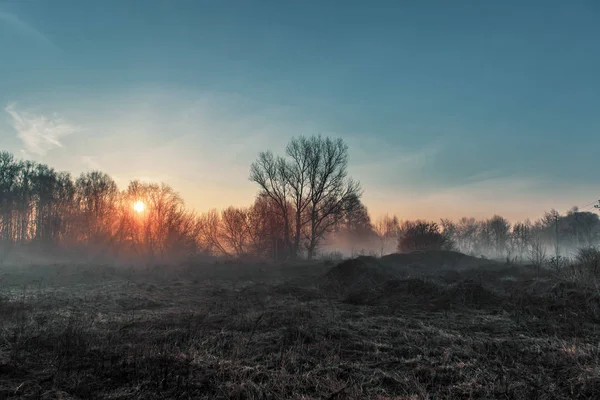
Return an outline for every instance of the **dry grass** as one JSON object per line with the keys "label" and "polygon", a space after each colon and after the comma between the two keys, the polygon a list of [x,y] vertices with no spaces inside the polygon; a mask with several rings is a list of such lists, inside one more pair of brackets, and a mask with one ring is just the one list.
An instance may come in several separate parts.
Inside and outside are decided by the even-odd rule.
{"label": "dry grass", "polygon": [[97,268],[55,266],[8,272],[0,287],[0,398],[63,399],[482,399],[593,399],[600,393],[600,318],[597,293],[557,281],[546,282],[543,289],[527,290],[544,280],[510,272],[514,284],[503,292],[495,284],[477,281],[470,275],[449,282],[415,277],[375,282],[346,292],[323,290],[324,275],[330,268],[322,265],[279,266],[267,265],[224,265],[176,271],[125,271]]}

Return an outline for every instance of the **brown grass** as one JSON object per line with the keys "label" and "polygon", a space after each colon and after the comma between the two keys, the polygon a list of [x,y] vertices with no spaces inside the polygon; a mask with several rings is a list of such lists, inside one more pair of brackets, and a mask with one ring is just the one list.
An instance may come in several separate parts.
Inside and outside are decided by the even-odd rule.
{"label": "brown grass", "polygon": [[600,324],[597,292],[555,280],[535,292],[527,289],[537,284],[534,278],[518,276],[509,291],[495,291],[470,276],[450,283],[417,277],[376,281],[342,295],[323,289],[324,276],[330,267],[306,264],[282,266],[268,265],[220,265],[167,271],[128,271],[66,266],[44,267],[8,271],[0,290],[0,398],[46,399],[468,399],[491,398],[524,399],[593,399],[600,393]]}

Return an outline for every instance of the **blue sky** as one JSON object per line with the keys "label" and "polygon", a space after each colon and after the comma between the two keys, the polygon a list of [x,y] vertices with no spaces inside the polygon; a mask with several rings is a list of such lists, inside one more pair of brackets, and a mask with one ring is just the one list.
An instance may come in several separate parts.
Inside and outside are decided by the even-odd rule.
{"label": "blue sky", "polygon": [[257,189],[248,179],[249,165],[261,149],[281,151],[292,136],[320,133],[344,138],[350,146],[350,171],[365,187],[364,201],[374,215],[390,212],[405,218],[503,214],[512,219],[536,217],[552,206],[564,212],[572,205],[587,205],[599,196],[600,175],[596,167],[600,120],[600,3],[593,1],[455,1],[293,1],[96,1],[55,0],[51,1],[0,1],[0,148],[75,173],[98,168],[113,175],[122,187],[132,178],[165,181],[181,192],[189,205],[201,211],[214,207],[250,204]]}

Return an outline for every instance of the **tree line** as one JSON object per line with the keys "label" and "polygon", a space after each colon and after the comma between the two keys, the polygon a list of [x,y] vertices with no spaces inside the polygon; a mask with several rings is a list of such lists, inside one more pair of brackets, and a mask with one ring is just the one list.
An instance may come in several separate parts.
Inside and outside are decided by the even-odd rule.
{"label": "tree line", "polygon": [[543,217],[533,222],[529,220],[519,221],[512,224],[504,217],[497,215],[487,219],[479,220],[467,217],[454,221],[443,219],[438,222],[421,220],[400,222],[396,216],[384,216],[373,225],[381,241],[382,252],[390,247],[387,245],[390,240],[399,252],[434,249],[457,250],[467,254],[496,258],[506,258],[539,263],[552,257],[570,257],[580,249],[596,247],[600,239],[600,218],[596,213],[580,211],[576,206],[563,215],[554,210],[544,213]]}
{"label": "tree line", "polygon": [[[260,189],[253,204],[248,207],[229,207],[219,212],[215,209],[199,214],[187,209],[182,198],[168,185],[133,181],[121,191],[110,176],[99,171],[86,172],[75,178],[65,172],[59,172],[44,164],[18,159],[8,152],[0,152],[0,245],[4,256],[16,251],[38,251],[105,261],[124,260],[133,261],[176,262],[207,254],[240,257],[282,259],[313,258],[328,232],[349,228],[352,215],[363,210],[360,185],[347,176],[348,148],[342,140],[314,136],[294,138],[290,141],[284,156],[276,156],[270,151],[260,153],[250,169],[250,178]],[[140,202],[146,206],[138,213],[133,206]]]}
{"label": "tree line", "polygon": [[[0,152],[0,248],[3,257],[22,252],[72,257],[80,260],[169,263],[180,262],[208,255],[280,260],[304,258],[311,259],[333,248],[349,248],[377,253],[439,248],[455,249],[472,254],[484,254],[496,257],[527,254],[544,250],[556,239],[564,249],[596,245],[599,236],[600,222],[596,214],[573,209],[563,216],[552,210],[536,222],[525,221],[512,224],[500,215],[481,221],[466,217],[456,221],[400,221],[396,216],[384,216],[373,222],[362,200],[362,186],[348,175],[348,148],[343,140],[319,136],[292,138],[281,156],[269,151],[261,152],[250,167],[249,179],[257,185],[258,191],[254,202],[246,207],[232,207],[200,213],[189,210],[177,192],[168,185],[133,181],[121,191],[110,176],[99,171],[86,172],[75,178],[66,172],[59,172],[44,164],[18,159],[8,152]],[[132,206],[141,201],[146,207],[139,213]]]}

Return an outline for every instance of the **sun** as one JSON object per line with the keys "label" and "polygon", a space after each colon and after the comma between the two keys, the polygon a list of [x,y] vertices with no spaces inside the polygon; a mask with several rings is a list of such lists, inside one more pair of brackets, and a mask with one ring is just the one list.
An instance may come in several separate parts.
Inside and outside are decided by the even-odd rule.
{"label": "sun", "polygon": [[138,200],[133,205],[133,210],[137,213],[141,213],[145,211],[146,207],[144,203],[142,201]]}

